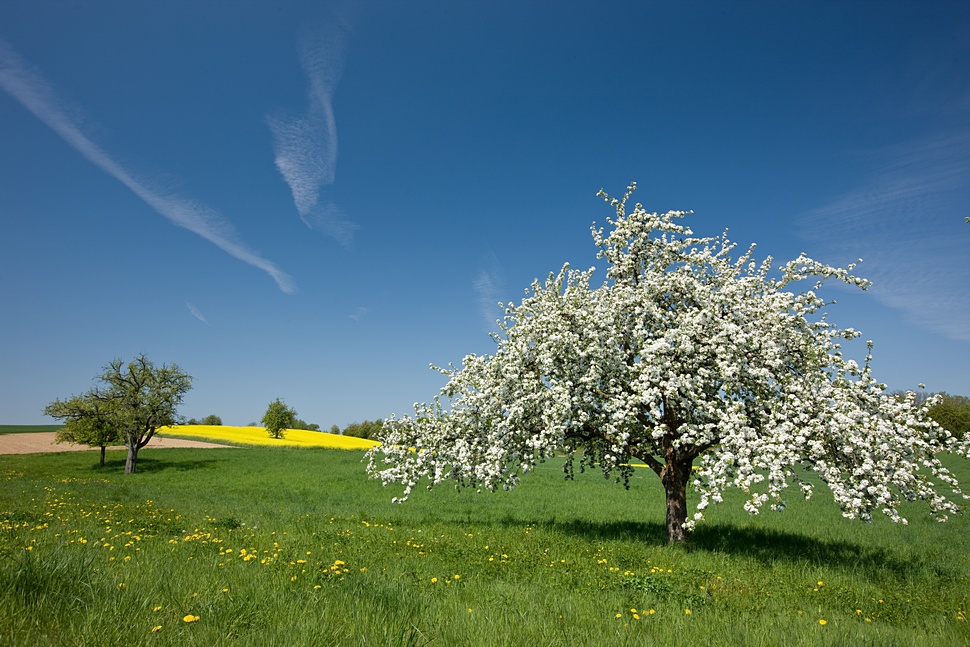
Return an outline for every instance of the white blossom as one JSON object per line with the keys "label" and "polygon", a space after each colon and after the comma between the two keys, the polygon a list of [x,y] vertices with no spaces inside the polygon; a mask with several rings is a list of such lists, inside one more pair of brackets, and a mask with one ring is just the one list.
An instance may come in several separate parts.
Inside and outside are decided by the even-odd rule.
{"label": "white blossom", "polygon": [[[564,268],[533,284],[519,305],[506,305],[494,354],[465,356],[460,367],[436,368],[449,380],[430,404],[415,404],[414,414],[385,420],[383,444],[369,453],[368,473],[384,482],[403,485],[403,501],[420,481],[432,486],[445,481],[482,489],[514,488],[522,474],[556,453],[566,453],[566,475],[572,475],[577,454],[581,470],[591,465],[628,483],[633,458],[644,462],[663,479],[668,499],[668,539],[679,540],[731,486],[749,495],[743,507],[754,515],[767,503],[781,511],[788,484],[797,483],[806,499],[813,494],[810,472],[828,486],[845,517],[869,520],[876,511],[905,524],[897,510],[900,501],[922,499],[940,521],[959,509],[941,491],[966,499],[954,477],[937,458],[942,451],[968,456],[969,445],[932,421],[926,413],[934,399],[915,405],[915,394],[892,396],[871,375],[869,356],[863,365],[842,356],[841,343],[861,336],[854,328],[840,328],[829,322],[824,309],[830,304],[817,293],[831,280],[866,289],[870,282],[854,275],[855,264],[837,269],[802,255],[772,272],[772,259],[754,260],[754,245],[732,260],[735,245],[725,235],[701,238],[679,223],[689,212],[648,213],[640,204],[625,213],[633,184],[621,200],[601,194],[616,210],[609,234],[593,226],[593,239],[609,266],[604,284],[591,288],[594,271]],[[688,521],[686,507],[670,512],[669,502],[684,504],[688,481],[699,497],[695,512]],[[810,290],[793,290],[802,281],[810,281]]]}

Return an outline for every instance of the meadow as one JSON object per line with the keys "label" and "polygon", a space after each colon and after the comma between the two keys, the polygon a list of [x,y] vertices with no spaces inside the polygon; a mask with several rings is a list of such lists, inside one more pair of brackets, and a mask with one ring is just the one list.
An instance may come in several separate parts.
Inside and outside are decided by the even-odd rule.
{"label": "meadow", "polygon": [[[124,451],[109,451],[107,465],[99,470],[96,451],[0,457],[0,644],[21,645],[523,645],[970,645],[970,535],[967,515],[936,524],[921,508],[906,506],[909,526],[894,525],[882,518],[868,525],[844,520],[821,490],[810,503],[793,497],[786,512],[747,516],[735,495],[712,510],[687,547],[663,545],[663,493],[654,474],[638,471],[628,490],[591,472],[564,482],[559,461],[545,463],[513,492],[479,493],[443,488],[417,492],[402,506],[389,502],[396,493],[365,477],[361,452],[320,449],[241,447],[228,452],[197,449],[143,449],[137,475],[122,475]],[[957,464],[958,474],[970,483],[968,465]]]}

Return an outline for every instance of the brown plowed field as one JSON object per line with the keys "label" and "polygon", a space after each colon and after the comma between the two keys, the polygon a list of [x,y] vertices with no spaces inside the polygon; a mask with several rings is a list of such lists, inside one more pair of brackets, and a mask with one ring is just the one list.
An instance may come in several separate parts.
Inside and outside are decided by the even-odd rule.
{"label": "brown plowed field", "polygon": [[[54,444],[55,432],[37,432],[35,433],[22,433],[0,434],[0,454],[18,454],[73,451],[97,451],[99,448],[93,448],[83,445],[77,445],[66,443]],[[144,449],[159,448],[229,448],[229,446],[199,441],[160,437],[156,434]],[[108,449],[123,449],[122,445]]]}

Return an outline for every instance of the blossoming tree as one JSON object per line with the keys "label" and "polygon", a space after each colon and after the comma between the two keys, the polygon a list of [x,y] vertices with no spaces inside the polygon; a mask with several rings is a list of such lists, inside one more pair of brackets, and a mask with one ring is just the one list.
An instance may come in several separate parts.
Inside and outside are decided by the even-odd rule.
{"label": "blossoming tree", "polygon": [[[782,510],[786,487],[795,482],[807,498],[813,489],[810,471],[830,488],[845,517],[869,520],[875,510],[905,524],[897,510],[900,500],[924,499],[940,521],[958,509],[940,490],[965,498],[955,478],[936,457],[945,450],[968,456],[968,441],[946,431],[926,415],[932,399],[917,406],[913,392],[895,398],[872,378],[868,357],[862,366],[842,355],[840,342],[858,337],[859,332],[830,324],[823,314],[827,303],[816,294],[826,280],[866,288],[870,284],[847,269],[826,266],[803,255],[772,273],[770,257],[759,264],[753,258],[754,247],[732,259],[735,246],[725,236],[699,238],[679,222],[687,212],[649,213],[639,204],[626,213],[633,184],[622,199],[606,198],[617,211],[610,233],[593,227],[593,238],[609,267],[605,284],[592,288],[592,272],[564,268],[544,282],[535,281],[520,304],[506,306],[495,354],[465,356],[462,368],[439,369],[449,380],[431,404],[415,404],[415,415],[386,420],[381,445],[370,452],[368,470],[373,477],[403,486],[403,501],[423,478],[433,485],[448,480],[476,488],[515,487],[521,475],[554,453],[566,453],[566,474],[571,477],[577,453],[581,468],[592,464],[628,483],[636,458],[659,476],[666,492],[666,540],[681,543],[709,504],[721,502],[724,489],[734,486],[749,495],[744,508],[755,514],[767,503]],[[689,516],[686,492],[690,484],[700,495],[695,514]]]}

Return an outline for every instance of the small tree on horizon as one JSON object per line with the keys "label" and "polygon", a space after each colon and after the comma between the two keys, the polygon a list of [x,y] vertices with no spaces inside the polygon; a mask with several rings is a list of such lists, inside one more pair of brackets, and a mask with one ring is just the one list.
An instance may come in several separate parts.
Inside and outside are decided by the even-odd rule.
{"label": "small tree on horizon", "polygon": [[271,438],[280,439],[284,438],[286,429],[293,428],[296,420],[297,415],[296,411],[285,405],[278,397],[270,403],[262,419],[262,423]]}
{"label": "small tree on horizon", "polygon": [[[431,404],[416,404],[414,415],[388,419],[380,436],[382,445],[369,451],[369,475],[403,487],[402,502],[421,481],[488,489],[513,488],[524,474],[548,458],[564,452],[566,477],[572,477],[576,454],[581,468],[594,465],[628,485],[636,458],[655,472],[665,490],[667,542],[682,542],[710,504],[719,503],[726,488],[735,487],[746,493],[745,509],[755,515],[766,503],[783,510],[785,489],[794,482],[808,498],[815,484],[803,476],[813,472],[828,486],[845,517],[869,520],[880,510],[893,521],[906,523],[897,510],[901,500],[925,500],[939,521],[959,510],[940,490],[965,498],[956,479],[938,460],[943,451],[968,457],[970,442],[945,430],[927,415],[936,397],[916,406],[914,392],[897,399],[872,377],[868,355],[863,365],[842,356],[841,341],[858,338],[859,332],[828,323],[818,291],[827,280],[867,289],[869,282],[844,269],[821,264],[803,255],[772,272],[772,258],[756,263],[752,247],[732,260],[735,245],[724,236],[701,238],[679,222],[688,212],[649,213],[639,204],[626,213],[633,184],[621,200],[602,195],[617,211],[609,234],[593,227],[593,238],[609,267],[603,285],[591,288],[592,271],[575,271],[566,266],[542,283],[536,280],[520,305],[508,304],[493,355],[467,355],[459,368],[437,369],[449,380]],[[700,496],[694,514],[688,518],[687,487]],[[806,280],[810,285],[797,292],[793,287]]]}

